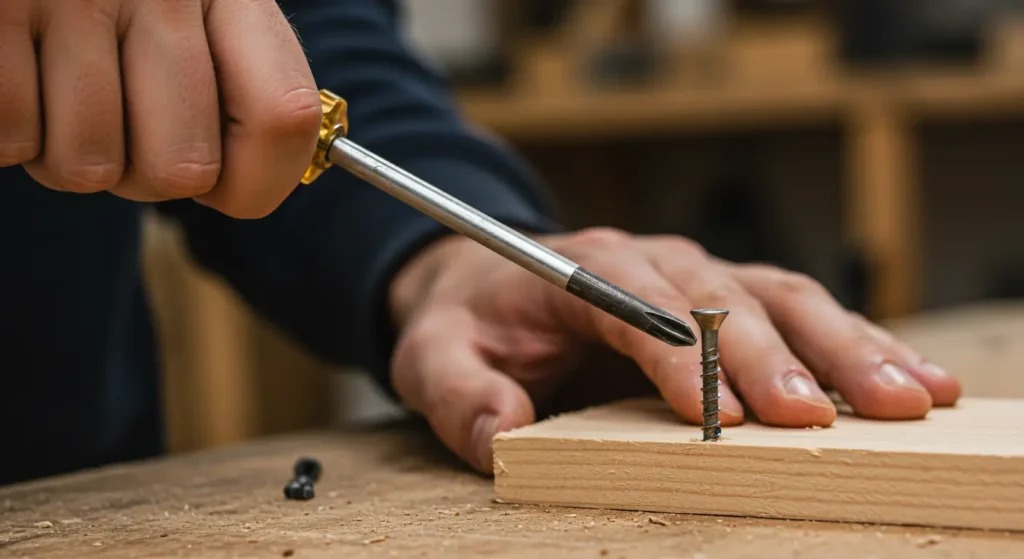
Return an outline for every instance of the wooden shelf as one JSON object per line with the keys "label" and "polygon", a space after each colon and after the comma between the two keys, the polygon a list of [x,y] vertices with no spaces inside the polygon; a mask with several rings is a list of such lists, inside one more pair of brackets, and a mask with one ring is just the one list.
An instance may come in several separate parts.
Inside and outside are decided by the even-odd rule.
{"label": "wooden shelf", "polygon": [[845,95],[840,88],[827,86],[781,91],[756,91],[748,89],[723,89],[685,90],[670,88],[549,98],[480,93],[469,93],[459,96],[468,119],[512,141],[521,142],[548,142],[583,139],[631,137],[687,131],[713,131],[771,125],[791,125],[834,121],[840,117]]}
{"label": "wooden shelf", "polygon": [[459,99],[465,113],[470,120],[513,142],[544,143],[585,139],[618,138],[677,133],[710,132],[771,126],[792,126],[839,121],[866,104],[885,104],[916,119],[941,119],[1013,114],[1024,114],[1024,79],[972,73],[929,73],[907,76],[844,77],[827,82],[784,88],[761,88],[749,85],[697,89],[666,86],[634,91],[601,92],[545,97],[511,93],[473,91],[460,93]]}

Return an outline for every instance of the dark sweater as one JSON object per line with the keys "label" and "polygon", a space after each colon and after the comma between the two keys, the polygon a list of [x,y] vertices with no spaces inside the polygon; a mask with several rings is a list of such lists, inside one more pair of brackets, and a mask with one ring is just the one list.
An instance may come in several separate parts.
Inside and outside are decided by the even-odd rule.
{"label": "dark sweater", "polygon": [[[0,421],[4,442],[0,484],[156,455],[164,451],[158,387],[158,358],[140,271],[140,220],[146,207],[154,207],[182,224],[192,256],[203,266],[225,278],[255,310],[318,355],[333,362],[365,368],[388,388],[388,359],[396,337],[386,309],[385,292],[392,276],[413,253],[450,230],[337,168],[331,169],[311,186],[298,188],[275,213],[261,220],[235,220],[188,200],[145,206],[107,194],[79,195],[52,191],[35,183],[19,168],[0,169],[0,251],[0,355],[4,372],[0,384]],[[477,134],[460,119],[442,81],[412,56],[398,34],[396,9],[391,2],[368,0],[292,0],[279,2],[304,44],[319,88],[329,88],[349,101],[351,139],[509,225],[534,230],[548,230],[546,203],[528,169],[504,147]]]}

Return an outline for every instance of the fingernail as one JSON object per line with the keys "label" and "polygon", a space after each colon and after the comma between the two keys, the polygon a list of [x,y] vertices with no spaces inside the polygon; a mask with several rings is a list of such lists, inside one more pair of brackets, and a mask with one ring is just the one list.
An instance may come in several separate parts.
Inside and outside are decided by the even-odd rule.
{"label": "fingernail", "polygon": [[878,377],[881,382],[886,385],[895,388],[907,388],[917,390],[924,390],[924,388],[905,371],[900,367],[892,363],[886,362],[879,368]]}
{"label": "fingernail", "polygon": [[926,375],[937,378],[947,378],[950,376],[948,372],[942,368],[930,362],[926,362],[918,367],[918,371]]}
{"label": "fingernail", "polygon": [[478,466],[482,469],[487,469],[492,462],[492,448],[491,444],[497,428],[497,416],[489,413],[479,415],[475,421],[471,437],[471,443],[477,455]]}
{"label": "fingernail", "polygon": [[787,397],[799,399],[806,401],[815,405],[831,405],[831,403],[818,387],[815,382],[804,375],[800,373],[792,373],[784,382],[783,387],[784,393]]}

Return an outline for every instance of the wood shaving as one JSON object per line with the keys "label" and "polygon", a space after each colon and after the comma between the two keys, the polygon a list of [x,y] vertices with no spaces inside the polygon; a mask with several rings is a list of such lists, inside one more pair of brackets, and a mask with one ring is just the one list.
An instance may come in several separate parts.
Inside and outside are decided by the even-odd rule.
{"label": "wood shaving", "polygon": [[363,541],[363,544],[369,545],[370,544],[374,544],[384,542],[387,538],[386,534],[383,536],[378,536]]}
{"label": "wood shaving", "polygon": [[649,515],[648,520],[651,524],[654,524],[664,526],[668,526],[669,524],[668,522],[660,518],[654,516],[650,516]]}
{"label": "wood shaving", "polygon": [[37,522],[33,525],[38,528],[52,528],[53,526],[52,522],[48,521],[40,521],[42,522]]}
{"label": "wood shaving", "polygon": [[917,547],[922,548],[928,547],[936,545],[942,541],[942,537],[938,535],[930,535],[920,539],[916,543]]}

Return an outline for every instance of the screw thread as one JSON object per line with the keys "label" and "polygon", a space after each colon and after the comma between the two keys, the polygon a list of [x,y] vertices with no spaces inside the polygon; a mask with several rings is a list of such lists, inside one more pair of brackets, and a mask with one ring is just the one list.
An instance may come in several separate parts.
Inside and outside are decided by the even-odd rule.
{"label": "screw thread", "polygon": [[720,409],[719,404],[720,394],[719,389],[720,383],[719,376],[720,370],[719,363],[719,353],[717,347],[712,347],[702,350],[702,373],[703,437],[705,441],[719,439],[721,434],[721,426],[719,416]]}

